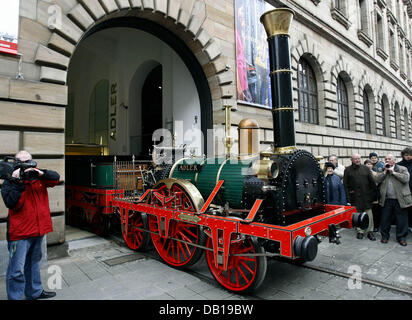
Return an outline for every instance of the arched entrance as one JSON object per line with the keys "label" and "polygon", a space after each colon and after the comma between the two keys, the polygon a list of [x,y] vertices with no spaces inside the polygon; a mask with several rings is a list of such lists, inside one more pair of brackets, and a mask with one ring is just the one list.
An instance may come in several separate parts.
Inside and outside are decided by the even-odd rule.
{"label": "arched entrance", "polygon": [[[133,154],[148,155],[153,143],[151,139],[152,129],[164,128],[170,131],[172,136],[176,137],[176,145],[188,144],[191,150],[197,150],[197,154],[202,154],[206,145],[207,129],[212,128],[212,101],[210,87],[202,67],[195,56],[182,40],[165,28],[151,21],[134,17],[123,17],[104,21],[87,32],[78,45],[70,63],[68,77],[69,94],[74,105],[68,105],[67,130],[72,136],[66,136],[66,141],[78,144],[94,142],[88,136],[95,134],[85,129],[88,125],[85,108],[89,103],[90,96],[88,87],[108,77],[110,83],[109,102],[109,140],[105,148],[106,154]],[[148,94],[143,104],[144,93],[150,91],[145,85],[146,78],[155,66],[163,66],[158,70],[160,79],[156,87],[161,89]],[[184,141],[185,133],[193,129],[202,130],[204,141]],[[162,102],[162,112],[154,112],[155,100]],[[182,123],[180,133],[176,133],[178,122]]]}

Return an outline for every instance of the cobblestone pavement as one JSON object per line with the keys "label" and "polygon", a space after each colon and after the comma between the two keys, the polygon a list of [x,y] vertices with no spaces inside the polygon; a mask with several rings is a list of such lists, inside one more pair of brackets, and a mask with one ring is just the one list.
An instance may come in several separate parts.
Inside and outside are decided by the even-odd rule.
{"label": "cobblestone pavement", "polygon": [[[48,264],[42,270],[42,280],[45,289],[58,292],[55,300],[202,300],[247,300],[252,299],[289,300],[301,300],[305,299],[326,300],[412,300],[412,295],[391,290],[362,282],[359,287],[354,286],[354,280],[269,258],[266,277],[263,285],[252,295],[236,295],[221,288],[213,279],[203,258],[190,272],[176,270],[155,259],[153,250],[151,255],[137,253],[130,250],[120,241],[112,238],[105,239],[90,235],[85,238],[77,240],[68,238],[69,256],[52,259],[54,247],[48,248],[49,256]],[[401,247],[395,241],[384,245],[378,241],[356,240],[353,230],[346,230],[342,232],[342,244],[338,246],[323,242],[319,245],[318,257],[312,262],[305,264],[309,267],[321,267],[348,273],[350,266],[360,266],[362,278],[380,281],[407,289],[412,290],[412,243],[406,247]],[[0,300],[6,300],[5,276],[0,278]],[[48,288],[59,285],[57,274],[61,274],[61,289]]]}

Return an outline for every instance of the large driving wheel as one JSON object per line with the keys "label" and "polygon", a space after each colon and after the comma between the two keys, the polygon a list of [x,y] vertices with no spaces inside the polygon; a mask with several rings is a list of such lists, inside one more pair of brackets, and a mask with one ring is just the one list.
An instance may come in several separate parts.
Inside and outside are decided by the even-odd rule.
{"label": "large driving wheel", "polygon": [[[220,262],[216,268],[214,252],[210,250],[206,250],[206,257],[209,268],[212,274],[219,284],[231,291],[239,293],[249,292],[258,288],[263,283],[267,268],[267,261],[265,256],[257,256],[253,254],[260,254],[264,253],[263,247],[259,245],[255,239],[249,236],[244,236],[237,234],[232,234],[229,252],[228,265],[227,271],[224,271],[221,263]],[[211,249],[213,248],[211,236],[207,241],[207,247]]]}
{"label": "large driving wheel", "polygon": [[[164,221],[159,222],[158,217],[154,215],[149,215],[149,228],[154,247],[162,259],[169,265],[176,268],[181,269],[191,266],[197,262],[201,257],[203,250],[193,245],[199,245],[204,246],[206,241],[206,236],[198,225],[174,220],[170,220],[168,228],[168,237],[164,237]],[[149,201],[157,207],[170,208],[174,208],[190,212],[196,212],[203,203],[203,199],[199,192],[190,182],[173,179],[166,179],[159,182],[154,188],[159,195],[166,197],[174,196],[176,200],[171,201],[167,203],[161,203],[157,197],[153,196]]]}
{"label": "large driving wheel", "polygon": [[128,221],[127,225],[122,225],[122,235],[125,242],[128,247],[133,250],[140,251],[144,251],[146,248],[150,239],[148,233],[142,230],[147,230],[147,221],[146,216],[139,212],[130,210],[128,213]]}

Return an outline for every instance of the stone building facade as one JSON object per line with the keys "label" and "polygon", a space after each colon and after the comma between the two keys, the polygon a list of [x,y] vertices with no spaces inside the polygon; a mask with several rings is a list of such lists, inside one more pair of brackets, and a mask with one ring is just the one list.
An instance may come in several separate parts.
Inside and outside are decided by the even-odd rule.
{"label": "stone building facade", "polygon": [[[0,55],[0,156],[12,155],[22,148],[28,150],[42,167],[59,171],[63,183],[49,192],[52,215],[55,231],[47,237],[48,244],[64,243],[64,217],[65,108],[68,103],[68,89],[67,80],[71,59],[78,46],[95,27],[116,18],[137,17],[162,26],[181,40],[197,60],[210,91],[210,125],[223,125],[225,121],[225,107],[231,107],[231,137],[237,136],[237,126],[242,118],[255,118],[260,125],[261,149],[268,148],[273,140],[272,117],[269,109],[238,102],[236,96],[236,51],[234,27],[234,0],[20,0],[18,56]],[[412,0],[334,1],[329,0],[295,1],[267,1],[274,6],[287,5],[296,12],[291,33],[291,45],[297,139],[298,147],[306,149],[316,155],[338,154],[346,165],[351,154],[358,151],[364,158],[373,150],[382,155],[390,151],[397,154],[412,141],[412,98],[411,66],[412,48]],[[303,62],[312,69],[316,83],[318,117],[314,123],[302,121],[299,111],[299,67]],[[340,128],[340,113],[338,105],[337,90],[342,81],[347,89],[348,128]],[[0,202],[0,241],[5,239],[7,209]],[[366,133],[364,95],[368,96],[369,108]],[[232,152],[237,153],[237,142],[235,137]],[[223,143],[220,136],[217,143]]]}

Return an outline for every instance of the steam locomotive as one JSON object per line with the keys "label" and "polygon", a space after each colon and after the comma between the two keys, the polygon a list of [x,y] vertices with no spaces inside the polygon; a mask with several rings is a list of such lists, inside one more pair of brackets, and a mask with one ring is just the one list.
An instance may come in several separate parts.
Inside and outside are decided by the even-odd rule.
{"label": "steam locomotive", "polygon": [[268,36],[273,104],[272,108],[274,137],[274,150],[259,152],[257,143],[248,143],[256,140],[258,125],[255,120],[245,119],[239,124],[239,156],[211,158],[182,158],[170,165],[163,166],[156,174],[158,180],[156,184],[137,197],[130,197],[121,192],[115,196],[112,205],[120,216],[122,234],[127,245],[134,250],[144,250],[150,239],[162,259],[170,266],[181,269],[191,266],[198,261],[204,252],[210,271],[219,284],[233,292],[244,292],[257,289],[264,279],[267,266],[267,256],[279,256],[309,262],[316,257],[320,235],[329,237],[330,242],[340,243],[336,226],[344,228],[359,227],[365,229],[368,223],[368,216],[358,213],[354,207],[329,205],[325,203],[324,178],[318,161],[311,153],[295,148],[295,137],[289,41],[289,29],[294,13],[289,8],[278,8],[263,14],[261,19]]}

